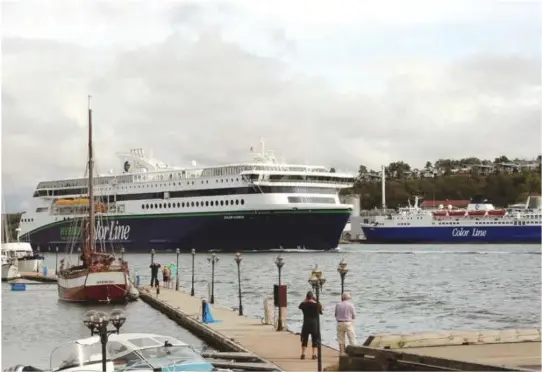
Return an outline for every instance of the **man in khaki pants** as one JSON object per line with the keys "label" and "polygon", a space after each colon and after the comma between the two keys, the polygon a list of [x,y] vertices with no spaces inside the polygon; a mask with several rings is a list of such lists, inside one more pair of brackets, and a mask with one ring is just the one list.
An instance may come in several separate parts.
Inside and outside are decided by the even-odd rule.
{"label": "man in khaki pants", "polygon": [[336,305],[335,312],[335,316],[337,323],[337,337],[339,345],[340,354],[344,354],[345,351],[346,335],[351,346],[356,344],[355,328],[353,322],[356,317],[356,313],[354,305],[350,301],[351,297],[349,293],[345,292],[342,296],[342,301]]}

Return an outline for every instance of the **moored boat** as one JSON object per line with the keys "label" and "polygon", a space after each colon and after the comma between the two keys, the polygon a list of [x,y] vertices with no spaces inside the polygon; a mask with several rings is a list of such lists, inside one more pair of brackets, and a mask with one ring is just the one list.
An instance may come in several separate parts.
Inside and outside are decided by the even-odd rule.
{"label": "moored boat", "polygon": [[[88,163],[88,209],[88,221],[80,221],[84,223],[82,238],[83,249],[80,258],[82,265],[64,267],[64,260],[57,275],[58,294],[61,300],[80,302],[104,302],[108,303],[125,302],[130,298],[130,283],[128,264],[122,258],[118,259],[112,254],[97,252],[95,235],[95,212],[93,187],[93,169],[94,165],[92,143],[92,113],[89,96],[89,105],[88,112],[89,116]],[[74,220],[75,224],[80,220]]]}
{"label": "moored boat", "polygon": [[[218,369],[196,352],[193,347],[173,337],[142,333],[110,334],[106,347],[106,372],[135,370],[139,372],[170,371],[230,371],[225,369]],[[77,372],[96,371],[102,371],[102,346],[99,335],[59,345],[51,354],[49,371]],[[11,372],[34,371],[43,371],[33,367],[19,365],[6,370]]]}

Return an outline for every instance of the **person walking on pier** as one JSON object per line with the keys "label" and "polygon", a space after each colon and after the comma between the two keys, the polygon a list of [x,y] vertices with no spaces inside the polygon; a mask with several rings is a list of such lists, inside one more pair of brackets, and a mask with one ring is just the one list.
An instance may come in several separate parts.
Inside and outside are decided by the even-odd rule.
{"label": "person walking on pier", "polygon": [[151,270],[151,287],[158,286],[158,272],[161,265],[158,263],[154,262],[149,266]]}
{"label": "person walking on pier", "polygon": [[341,355],[345,353],[346,335],[350,345],[355,345],[356,341],[355,330],[353,322],[356,317],[355,307],[350,300],[351,298],[350,293],[346,292],[342,294],[341,300],[343,300],[337,304],[335,310],[335,316],[337,323],[337,337],[339,345],[339,350]]}
{"label": "person walking on pier", "polygon": [[316,302],[313,293],[310,291],[307,292],[305,300],[299,305],[299,309],[303,312],[303,323],[301,333],[301,359],[305,359],[305,354],[308,343],[309,336],[311,337],[312,349],[312,359],[317,359],[317,347],[320,340],[320,334],[318,324],[319,318],[319,314],[323,314],[322,305]]}

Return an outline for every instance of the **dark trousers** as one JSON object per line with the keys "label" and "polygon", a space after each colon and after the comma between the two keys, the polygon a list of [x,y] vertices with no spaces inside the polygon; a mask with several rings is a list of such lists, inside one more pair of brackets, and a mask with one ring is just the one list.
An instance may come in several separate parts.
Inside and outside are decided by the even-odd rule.
{"label": "dark trousers", "polygon": [[157,275],[155,274],[151,274],[151,285],[150,283],[151,287],[153,287],[158,286],[158,282]]}

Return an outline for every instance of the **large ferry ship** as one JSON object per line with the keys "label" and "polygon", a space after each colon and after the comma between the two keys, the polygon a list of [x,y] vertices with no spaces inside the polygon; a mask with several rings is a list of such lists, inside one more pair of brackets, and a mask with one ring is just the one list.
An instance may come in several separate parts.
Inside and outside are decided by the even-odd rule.
{"label": "large ferry ship", "polygon": [[[327,250],[336,248],[343,230],[350,216],[352,207],[339,201],[338,190],[353,187],[354,175],[335,172],[322,166],[279,164],[271,152],[266,152],[262,140],[262,147],[251,162],[221,166],[181,168],[170,166],[152,156],[147,157],[141,148],[119,154],[123,172],[96,177],[94,181],[94,190],[96,218],[95,239],[118,247],[123,246],[126,252],[142,252],[176,250],[187,251],[193,249],[207,251],[255,251],[281,249]],[[35,191],[28,211],[23,214],[20,222],[21,240],[29,240],[33,248],[40,246],[42,251],[57,246],[68,246],[82,236],[81,223],[73,223],[88,215],[88,179],[76,179],[40,182]]]}
{"label": "large ferry ship", "polygon": [[484,199],[478,200],[472,199],[466,209],[453,209],[451,205],[447,206],[440,205],[437,210],[429,211],[419,208],[417,196],[413,205],[406,208],[400,208],[397,213],[376,217],[375,221],[369,224],[362,224],[362,229],[368,243],[513,243],[535,243],[540,244],[542,239],[542,219],[541,200],[540,196],[530,196],[523,208],[505,209],[496,209],[493,204]]}

